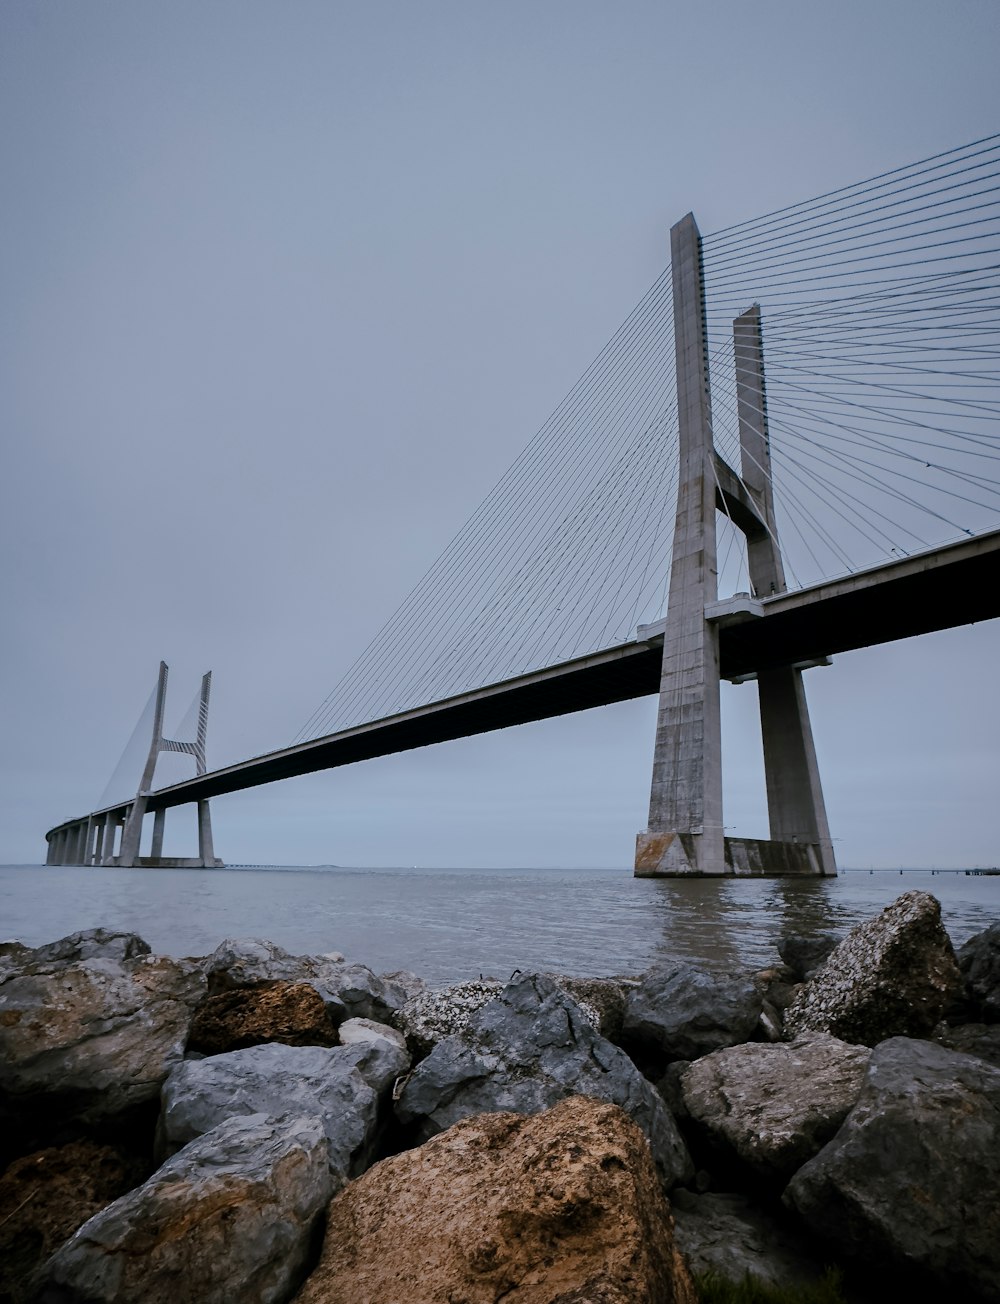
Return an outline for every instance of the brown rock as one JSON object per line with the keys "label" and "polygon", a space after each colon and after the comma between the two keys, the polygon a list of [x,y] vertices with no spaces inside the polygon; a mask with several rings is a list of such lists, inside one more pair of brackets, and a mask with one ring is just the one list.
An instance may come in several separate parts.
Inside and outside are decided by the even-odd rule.
{"label": "brown rock", "polygon": [[674,1247],[672,1219],[642,1132],[619,1107],[576,1095],[537,1115],[485,1114],[463,1120],[416,1149],[385,1160],[345,1188],[331,1204],[321,1262],[295,1300],[301,1304],[492,1304],[502,1298],[506,1304],[695,1304],[696,1297],[684,1264]]}
{"label": "brown rock", "polygon": [[310,1045],[333,1046],[338,1044],[337,1032],[323,1000],[313,986],[306,983],[274,982],[229,991],[206,997],[194,1011],[187,1050],[212,1055],[272,1042],[299,1046]]}
{"label": "brown rock", "polygon": [[89,1218],[144,1179],[148,1172],[138,1160],[113,1147],[82,1140],[27,1155],[13,1162],[0,1179],[0,1304],[20,1304],[33,1298],[38,1270],[51,1253]]}

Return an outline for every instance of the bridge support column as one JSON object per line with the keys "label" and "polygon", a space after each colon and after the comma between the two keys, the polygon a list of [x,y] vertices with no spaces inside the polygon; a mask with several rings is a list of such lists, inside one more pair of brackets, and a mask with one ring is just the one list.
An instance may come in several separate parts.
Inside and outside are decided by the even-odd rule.
{"label": "bridge support column", "polygon": [[91,866],[94,862],[93,856],[94,848],[94,836],[96,827],[96,823],[92,815],[88,819],[84,828],[83,850],[82,863],[86,866]]}
{"label": "bridge support column", "polygon": [[106,817],[101,817],[96,824],[96,836],[95,840],[93,862],[95,866],[101,866],[104,862],[104,846],[107,823]]}
{"label": "bridge support column", "polygon": [[[760,671],[757,678],[771,841],[801,847],[808,856],[812,873],[837,875],[801,670],[789,664]],[[756,507],[765,528],[747,536],[749,577],[756,596],[761,599],[786,590],[774,512],[760,309],[756,304],[734,321],[734,348],[738,415],[741,447],[741,478]]]}
{"label": "bridge support column", "polygon": [[137,864],[139,855],[143,821],[145,815],[147,800],[144,792],[140,792],[129,806],[122,834],[120,850],[115,862],[121,867],[133,867]]}
{"label": "bridge support column", "polygon": [[115,846],[119,821],[117,814],[109,812],[105,817],[102,850],[101,864],[105,866],[111,866],[115,864]]}
{"label": "bridge support column", "polygon": [[198,834],[199,844],[199,858],[204,867],[215,867],[217,863],[214,852],[209,800],[202,800],[197,803]]}
{"label": "bridge support column", "polygon": [[721,740],[718,633],[705,617],[705,610],[717,597],[716,500],[700,234],[691,213],[670,231],[679,435],[679,480],[648,826],[637,838],[635,868],[636,875],[722,874],[726,872],[722,812]]}
{"label": "bridge support column", "polygon": [[153,860],[162,858],[165,827],[166,810],[162,808],[155,811],[153,819],[153,827],[150,855]]}

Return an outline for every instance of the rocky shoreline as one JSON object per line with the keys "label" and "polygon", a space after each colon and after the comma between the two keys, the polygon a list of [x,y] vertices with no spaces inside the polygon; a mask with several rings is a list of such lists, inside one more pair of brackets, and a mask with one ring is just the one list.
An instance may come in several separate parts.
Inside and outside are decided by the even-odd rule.
{"label": "rocky shoreline", "polygon": [[717,976],[686,963],[662,964],[636,980],[520,974],[432,991],[413,973],[378,975],[336,953],[296,957],[263,940],[227,940],[205,959],[156,957],[137,935],[97,928],[36,948],[0,943],[0,1304],[223,1304],[404,1304],[695,1304],[706,1272],[804,1291],[832,1264],[843,1271],[845,1298],[862,1301],[918,1281],[977,1301],[1000,1300],[1000,923],[953,951],[933,896],[912,891],[843,937],[784,938],[780,964],[758,973]]}

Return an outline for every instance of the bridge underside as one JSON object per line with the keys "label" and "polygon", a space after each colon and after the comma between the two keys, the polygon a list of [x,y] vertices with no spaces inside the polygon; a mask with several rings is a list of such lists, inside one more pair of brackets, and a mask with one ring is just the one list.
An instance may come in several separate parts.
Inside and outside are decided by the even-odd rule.
{"label": "bridge underside", "polygon": [[[764,602],[764,616],[746,616],[720,629],[721,674],[726,679],[745,678],[771,666],[801,662],[1000,616],[1000,530],[996,533]],[[653,694],[659,691],[662,656],[662,633],[645,642],[635,642],[308,743],[265,755],[188,781],[150,796],[149,808],[153,810],[363,760]]]}
{"label": "bridge underside", "polygon": [[[779,595],[760,604],[763,614],[733,617],[719,628],[722,678],[744,679],[770,667],[818,660],[826,656],[948,628],[1000,617],[1000,530],[938,550],[908,558],[809,589]],[[657,693],[662,666],[662,633],[633,642],[479,690],[205,774],[148,795],[147,810],[153,812],[295,776]],[[81,822],[73,819],[51,830],[48,837]]]}

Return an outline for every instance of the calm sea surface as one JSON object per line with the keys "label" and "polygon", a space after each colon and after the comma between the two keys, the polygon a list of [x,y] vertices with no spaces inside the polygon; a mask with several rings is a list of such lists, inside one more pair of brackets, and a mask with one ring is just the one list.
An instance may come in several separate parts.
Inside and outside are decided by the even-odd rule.
{"label": "calm sea surface", "polygon": [[778,960],[775,944],[782,934],[844,929],[873,914],[904,891],[919,887],[941,900],[944,920],[955,946],[1000,918],[1000,878],[939,871],[846,871],[832,881],[754,880],[636,880],[628,870],[474,870],[275,868],[192,870],[0,866],[0,937],[36,946],[80,929],[104,925],[139,932],[156,951],[176,956],[208,954],[224,937],[264,936],[294,953],[338,951],[381,972],[407,968],[438,984],[485,975],[506,978],[515,970],[543,969],[581,975],[637,974],[659,959],[684,957],[717,969],[763,967]]}

